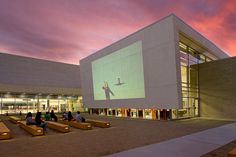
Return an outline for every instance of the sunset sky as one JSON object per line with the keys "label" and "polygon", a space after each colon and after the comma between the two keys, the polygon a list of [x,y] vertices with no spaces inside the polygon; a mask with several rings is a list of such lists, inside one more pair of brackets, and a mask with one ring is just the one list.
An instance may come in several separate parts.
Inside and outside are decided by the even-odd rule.
{"label": "sunset sky", "polygon": [[0,52],[56,61],[73,64],[79,64],[79,60],[140,29],[172,13],[174,13],[195,29],[214,43],[220,48],[232,56],[236,56],[236,0],[144,0],[0,0]]}

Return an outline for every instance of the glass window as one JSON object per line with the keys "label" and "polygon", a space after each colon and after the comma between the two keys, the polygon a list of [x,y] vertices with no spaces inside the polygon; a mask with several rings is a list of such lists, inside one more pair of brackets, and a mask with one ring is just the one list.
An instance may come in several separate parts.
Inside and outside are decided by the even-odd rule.
{"label": "glass window", "polygon": [[28,111],[28,99],[26,98],[20,99],[22,98],[16,98],[16,101],[17,111],[15,112],[19,113],[19,112],[23,113],[27,113]]}
{"label": "glass window", "polygon": [[[178,114],[178,118],[187,117],[193,117],[195,116],[196,108],[193,104],[195,103],[194,100],[194,99],[198,99],[198,68],[197,64],[204,62],[205,62],[206,58],[206,56],[202,54],[201,54],[194,49],[190,47],[185,44],[182,44],[186,46],[186,50],[183,50],[183,48],[180,48],[182,51],[180,51],[181,72],[182,90],[182,101],[183,109],[179,109],[177,112]],[[181,43],[180,46],[181,47]]]}
{"label": "glass window", "polygon": [[209,62],[213,60],[207,57],[206,58],[206,62]]}
{"label": "glass window", "polygon": [[131,117],[133,118],[137,118],[137,109],[131,109]]}
{"label": "glass window", "polygon": [[205,62],[206,60],[206,59],[205,55],[201,54],[200,53],[200,58],[201,62]]}
{"label": "glass window", "polygon": [[182,97],[188,97],[188,91],[184,91],[182,88]]}
{"label": "glass window", "polygon": [[16,113],[16,111],[15,98],[2,98],[2,112],[3,114],[8,113]]}
{"label": "glass window", "polygon": [[37,99],[28,99],[28,112],[35,113],[37,112]]}
{"label": "glass window", "polygon": [[121,108],[117,108],[119,109],[116,109],[116,116],[118,117],[122,117]]}
{"label": "glass window", "polygon": [[186,52],[182,51],[180,51],[180,58],[187,60],[188,60],[188,54]]}
{"label": "glass window", "polygon": [[198,60],[195,56],[189,55],[189,63],[190,61],[189,65],[195,64],[199,63],[199,58]]}
{"label": "glass window", "polygon": [[183,118],[188,117],[188,109],[178,109],[178,118]]}
{"label": "glass window", "polygon": [[183,48],[181,49],[187,50],[187,46],[184,44],[180,42],[179,43],[180,48]]}
{"label": "glass window", "polygon": [[36,113],[38,110],[42,112],[45,112],[52,109],[56,112],[65,111],[83,111],[82,97],[78,98],[78,96],[71,96],[65,97],[53,95],[41,95],[43,94],[38,95],[28,94],[30,95],[24,94],[14,94],[9,93],[5,94],[1,94],[0,112],[1,114],[10,113],[25,113],[29,112]]}
{"label": "glass window", "polygon": [[144,110],[145,112],[145,118],[148,119],[152,119],[152,110],[150,109],[146,109]]}
{"label": "glass window", "polygon": [[181,81],[186,83],[187,81],[187,67],[185,66],[181,66]]}

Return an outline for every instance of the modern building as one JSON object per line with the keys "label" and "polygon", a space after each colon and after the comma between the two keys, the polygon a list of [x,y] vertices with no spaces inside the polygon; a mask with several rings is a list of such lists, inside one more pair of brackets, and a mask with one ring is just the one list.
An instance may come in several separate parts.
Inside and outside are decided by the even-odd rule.
{"label": "modern building", "polygon": [[47,111],[53,109],[57,112],[67,110],[81,110],[82,105],[81,101],[80,74],[78,65],[74,65],[66,64],[31,58],[12,55],[8,54],[0,53],[0,74],[1,72],[0,81],[0,114],[11,113],[18,113],[35,112],[38,110],[43,111]]}
{"label": "modern building", "polygon": [[[53,108],[56,112],[67,111],[73,111],[87,109],[92,113],[111,116],[153,119],[176,119],[199,116],[216,117],[231,119],[236,119],[236,116],[226,114],[230,109],[226,106],[221,106],[225,101],[232,111],[235,107],[236,98],[230,99],[234,96],[236,84],[234,82],[235,70],[230,66],[236,64],[236,58],[231,58],[214,44],[173,14],[171,14],[157,22],[146,27],[85,58],[80,61],[80,66],[4,54],[0,54],[0,70],[1,74],[0,81],[1,103],[0,112],[3,114],[7,112],[27,112],[46,111]],[[223,76],[225,71],[223,67],[228,64],[228,73],[224,77],[216,76],[219,71]],[[229,87],[228,94],[224,94],[222,90]],[[230,83],[224,83],[224,79],[228,79]],[[221,114],[222,107],[226,113]],[[216,85],[220,82],[221,86]],[[215,90],[219,93],[214,94]]]}
{"label": "modern building", "polygon": [[89,108],[93,108],[92,112],[96,112],[105,115],[109,115],[135,117],[141,117],[153,119],[175,119],[199,116],[200,98],[199,64],[230,57],[214,44],[173,14],[172,14],[157,22],[146,27],[124,38],[101,50],[85,58],[80,61],[81,83],[84,105]]}

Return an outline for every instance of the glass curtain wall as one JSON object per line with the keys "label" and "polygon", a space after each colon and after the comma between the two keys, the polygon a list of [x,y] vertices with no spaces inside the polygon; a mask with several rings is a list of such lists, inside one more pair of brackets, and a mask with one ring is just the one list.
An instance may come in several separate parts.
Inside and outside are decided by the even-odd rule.
{"label": "glass curtain wall", "polygon": [[53,110],[56,112],[70,111],[74,111],[74,112],[78,110],[82,111],[81,108],[83,108],[83,107],[79,100],[77,96],[63,96],[65,97],[59,96],[47,96],[37,95],[17,94],[12,94],[9,93],[5,94],[1,94],[0,101],[0,114],[13,113],[13,114],[26,113],[30,112],[35,113],[39,110],[39,111],[44,112],[48,111]]}
{"label": "glass curtain wall", "polygon": [[198,116],[199,114],[198,107],[199,109],[199,84],[198,79],[199,75],[198,71],[198,65],[199,63],[208,62],[214,60],[209,57],[198,52],[189,46],[181,42],[179,42],[180,52],[181,73],[182,93],[182,101],[183,109],[179,109],[178,112],[178,118],[191,117]]}

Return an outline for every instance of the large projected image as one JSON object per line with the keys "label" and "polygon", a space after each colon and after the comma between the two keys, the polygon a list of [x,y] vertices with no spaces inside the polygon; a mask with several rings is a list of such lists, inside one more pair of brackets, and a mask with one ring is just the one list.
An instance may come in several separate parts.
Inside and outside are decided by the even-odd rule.
{"label": "large projected image", "polygon": [[103,57],[92,62],[92,72],[93,82],[94,100],[105,100],[122,99],[141,98],[145,98],[144,81],[143,65],[142,46],[142,41],[138,41],[128,46]]}

